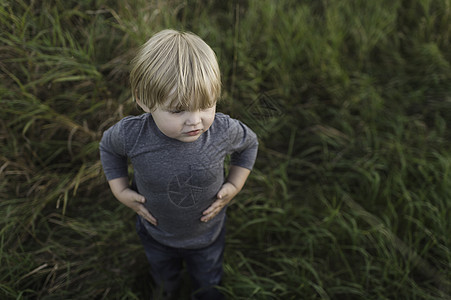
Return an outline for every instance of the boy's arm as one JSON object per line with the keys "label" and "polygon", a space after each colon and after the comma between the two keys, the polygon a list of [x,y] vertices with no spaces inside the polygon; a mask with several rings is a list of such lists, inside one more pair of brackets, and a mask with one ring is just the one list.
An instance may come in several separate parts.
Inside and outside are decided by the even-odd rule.
{"label": "boy's arm", "polygon": [[108,181],[110,188],[112,191],[114,196],[122,203],[128,207],[132,209],[139,215],[143,217],[152,224],[156,226],[157,222],[155,218],[151,215],[147,209],[143,204],[145,203],[146,199],[141,195],[129,188],[128,177],[122,177],[114,179]]}
{"label": "boy's arm", "polygon": [[217,194],[217,199],[208,209],[204,211],[202,217],[200,221],[207,222],[213,218],[240,192],[244,185],[250,173],[249,169],[238,166],[232,165],[229,170],[229,174],[226,181],[221,188]]}

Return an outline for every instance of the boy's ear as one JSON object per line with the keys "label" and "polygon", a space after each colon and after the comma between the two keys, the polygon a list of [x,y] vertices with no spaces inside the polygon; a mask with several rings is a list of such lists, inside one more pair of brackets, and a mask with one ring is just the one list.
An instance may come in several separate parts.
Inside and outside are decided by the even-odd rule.
{"label": "boy's ear", "polygon": [[150,113],[150,109],[146,106],[140,101],[139,100],[138,98],[135,98],[136,103],[144,112],[149,113]]}

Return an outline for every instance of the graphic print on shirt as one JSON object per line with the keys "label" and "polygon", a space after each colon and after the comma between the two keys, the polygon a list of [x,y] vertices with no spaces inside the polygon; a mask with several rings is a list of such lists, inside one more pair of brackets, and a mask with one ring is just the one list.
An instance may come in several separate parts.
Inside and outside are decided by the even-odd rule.
{"label": "graphic print on shirt", "polygon": [[210,198],[211,194],[216,192],[215,190],[209,191],[218,180],[219,176],[213,171],[218,168],[210,167],[194,168],[190,168],[189,172],[177,174],[176,176],[172,177],[168,185],[168,195],[171,202],[178,207],[185,208],[193,207],[200,201],[205,200],[206,194]]}

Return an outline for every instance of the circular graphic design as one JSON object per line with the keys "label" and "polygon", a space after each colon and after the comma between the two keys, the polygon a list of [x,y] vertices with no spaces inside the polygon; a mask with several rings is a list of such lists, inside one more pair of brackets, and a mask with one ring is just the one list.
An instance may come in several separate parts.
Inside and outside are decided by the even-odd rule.
{"label": "circular graphic design", "polygon": [[212,169],[207,169],[205,168],[200,170],[192,170],[188,173],[182,173],[175,176],[170,180],[168,187],[168,193],[170,201],[175,205],[179,207],[186,208],[192,207],[202,199],[207,192],[210,186],[211,186],[216,182],[217,178]]}

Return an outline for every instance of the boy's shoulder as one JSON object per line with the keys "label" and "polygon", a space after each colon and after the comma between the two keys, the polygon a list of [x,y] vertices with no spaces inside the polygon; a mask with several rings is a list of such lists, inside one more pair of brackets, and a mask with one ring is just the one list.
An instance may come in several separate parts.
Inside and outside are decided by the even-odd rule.
{"label": "boy's shoulder", "polygon": [[232,123],[237,121],[237,120],[226,114],[219,112],[218,111],[215,115],[215,123],[218,123],[218,125],[225,126],[230,126],[231,124]]}
{"label": "boy's shoulder", "polygon": [[151,114],[145,114],[134,116],[127,116],[120,120],[116,125],[121,127],[124,129],[140,128],[142,125],[152,120],[152,118]]}
{"label": "boy's shoulder", "polygon": [[230,118],[230,116],[220,112],[216,112],[215,115],[215,121],[222,122],[228,122],[228,121]]}
{"label": "boy's shoulder", "polygon": [[[237,119],[235,119],[228,115],[223,113],[218,112],[215,116],[215,120],[212,127],[216,127],[218,131],[232,131],[236,130],[240,128],[244,125],[242,122]],[[245,125],[244,127],[248,129]]]}
{"label": "boy's shoulder", "polygon": [[[153,120],[150,114],[141,114],[143,115],[131,116],[127,116],[118,121],[118,122],[107,130],[111,134],[121,136],[126,139],[130,143],[143,133],[143,128],[147,128],[149,123]],[[148,131],[145,132],[148,133]]]}
{"label": "boy's shoulder", "polygon": [[150,118],[152,118],[151,115],[152,114],[146,113],[144,114],[143,114],[135,116],[133,115],[127,116],[120,120],[118,123],[127,124],[137,123],[141,123],[146,121]]}
{"label": "boy's shoulder", "polygon": [[217,112],[215,115],[215,119],[211,127],[211,131],[222,132],[224,132],[228,130],[229,129],[231,120],[234,120],[228,115],[223,113]]}

